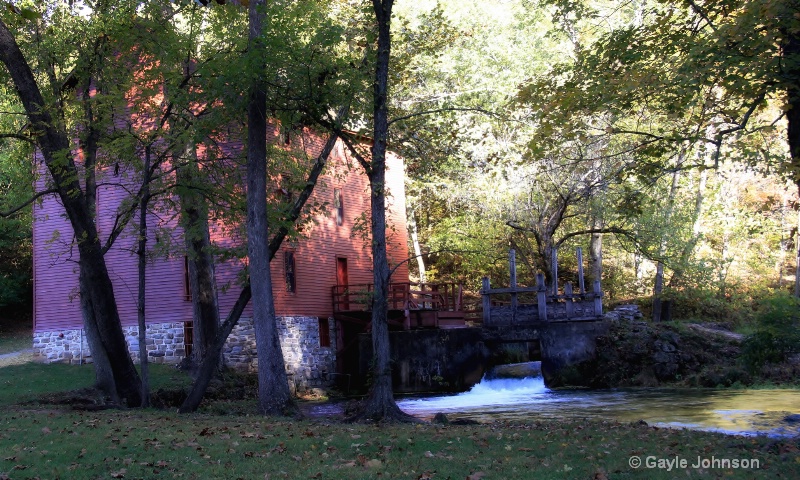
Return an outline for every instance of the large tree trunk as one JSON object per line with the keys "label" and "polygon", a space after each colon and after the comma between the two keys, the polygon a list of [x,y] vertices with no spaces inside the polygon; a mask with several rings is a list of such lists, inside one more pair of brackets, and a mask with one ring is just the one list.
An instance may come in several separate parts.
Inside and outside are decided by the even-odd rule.
{"label": "large tree trunk", "polygon": [[[297,413],[289,388],[276,320],[269,262],[270,258],[267,212],[266,181],[267,148],[266,143],[267,122],[266,113],[266,86],[261,75],[256,75],[250,90],[248,108],[247,185],[247,227],[250,282],[253,298],[253,315],[258,359],[259,399],[260,412],[269,415],[283,415]],[[264,15],[264,0],[250,2],[249,11],[249,44],[255,59],[261,50]]]}
{"label": "large tree trunk", "polygon": [[82,292],[88,293],[89,299],[93,314],[88,317],[91,321],[85,323],[87,338],[95,338],[94,346],[90,343],[93,357],[97,355],[107,358],[113,376],[116,392],[105,391],[109,395],[117,397],[129,407],[138,407],[141,403],[141,383],[139,375],[128,352],[128,347],[123,334],[113,289],[95,231],[95,242],[79,242],[81,275],[83,279]]}
{"label": "large tree trunk", "polygon": [[105,393],[110,398],[113,403],[119,403],[120,399],[118,394],[113,370],[109,359],[104,348],[100,337],[94,310],[91,301],[88,283],[81,268],[79,276],[80,303],[86,340],[90,350],[95,373],[95,387]]}
{"label": "large tree trunk", "polygon": [[787,122],[787,138],[790,151],[791,165],[790,176],[800,192],[800,81],[797,80],[800,76],[800,37],[796,32],[784,31],[783,55],[786,61],[782,64],[786,70],[785,76],[791,80],[786,92],[786,106],[785,111]]}
{"label": "large tree trunk", "polygon": [[[786,60],[783,64],[786,71],[785,76],[791,80],[786,92],[786,107],[785,111],[787,122],[787,135],[791,161],[790,176],[800,192],[800,81],[797,80],[800,76],[800,37],[797,32],[787,31],[782,32],[784,40],[782,54]],[[796,264],[796,271],[794,291],[794,295],[800,299],[800,229],[798,233]]]}
{"label": "large tree trunk", "polygon": [[[39,147],[78,242],[81,292],[89,296],[82,305],[91,309],[92,315],[84,315],[87,337],[91,339],[92,354],[109,359],[107,366],[112,371],[115,391],[105,391],[112,397],[117,396],[131,408],[141,404],[140,378],[128,353],[110,278],[107,270],[90,206],[78,180],[79,174],[74,159],[70,154],[69,138],[63,125],[54,121],[45,103],[29,65],[7,26],[0,20],[0,59],[7,68],[29,120]],[[101,387],[110,388],[110,382],[103,381]]]}
{"label": "large tree trunk", "polygon": [[198,365],[212,348],[220,329],[220,321],[217,290],[215,279],[214,259],[212,254],[208,218],[208,209],[204,197],[197,189],[200,183],[194,146],[189,146],[184,150],[189,157],[189,162],[178,171],[181,186],[180,201],[188,263],[189,284],[193,308],[193,358]]}
{"label": "large tree trunk", "polygon": [[388,136],[388,71],[391,45],[390,28],[393,0],[373,0],[373,7],[377,22],[378,34],[377,54],[373,95],[374,121],[372,156],[368,169],[371,197],[371,223],[374,292],[371,300],[372,312],[371,319],[373,358],[371,371],[373,382],[362,410],[353,420],[389,421],[413,421],[414,419],[400,410],[393,397],[388,324],[388,289],[390,276],[386,245],[386,223],[385,186],[386,156]]}

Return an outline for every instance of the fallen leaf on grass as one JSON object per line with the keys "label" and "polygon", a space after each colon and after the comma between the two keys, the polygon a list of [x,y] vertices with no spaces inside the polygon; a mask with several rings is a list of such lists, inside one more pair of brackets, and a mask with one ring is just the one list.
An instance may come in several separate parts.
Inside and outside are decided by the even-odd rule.
{"label": "fallen leaf on grass", "polygon": [[127,473],[127,470],[123,468],[116,472],[112,472],[111,475],[112,478],[124,478],[126,473]]}
{"label": "fallen leaf on grass", "polygon": [[370,468],[379,468],[383,465],[382,464],[381,460],[377,459],[371,459],[365,463],[365,467]]}
{"label": "fallen leaf on grass", "polygon": [[471,474],[466,477],[466,480],[480,480],[484,478],[487,474],[485,472],[479,471],[480,472],[475,472]]}
{"label": "fallen leaf on grass", "polygon": [[45,434],[50,434],[52,430],[47,427],[43,427],[41,430],[42,433]]}
{"label": "fallen leaf on grass", "polygon": [[435,456],[432,452],[428,451],[427,450],[424,454],[425,457],[429,458],[433,458]]}

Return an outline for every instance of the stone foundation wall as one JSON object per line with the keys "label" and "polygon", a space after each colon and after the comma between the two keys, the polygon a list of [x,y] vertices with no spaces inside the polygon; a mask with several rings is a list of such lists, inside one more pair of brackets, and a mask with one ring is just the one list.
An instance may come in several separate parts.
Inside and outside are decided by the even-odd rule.
{"label": "stone foundation wall", "polygon": [[[322,321],[323,327],[328,323],[330,346],[320,347],[320,321],[315,317],[278,317],[278,326],[287,372],[294,388],[299,391],[330,385],[329,374],[335,372],[336,332],[333,318]],[[84,364],[92,362],[91,353],[84,332],[79,329],[33,333],[34,357],[48,363]],[[178,364],[186,354],[183,322],[148,325],[146,343],[149,361],[153,363]],[[236,369],[255,372],[258,366],[252,318],[241,318],[229,337],[223,350],[223,357],[226,365]],[[139,361],[138,326],[123,328],[130,355],[135,362]]]}
{"label": "stone foundation wall", "polygon": [[[33,341],[34,356],[48,363],[66,363],[75,364],[92,363],[91,352],[84,332],[80,329],[45,332],[34,332]],[[180,322],[172,323],[153,324],[147,325],[146,334],[146,346],[150,363],[160,363],[177,364],[185,355],[184,323]],[[122,327],[128,347],[129,352],[134,362],[139,362],[139,355],[138,326]]]}
{"label": "stone foundation wall", "polygon": [[[336,343],[335,321],[331,318],[326,320],[329,331],[330,346],[324,347],[320,346],[320,321],[315,317],[278,317],[278,327],[287,373],[294,387],[299,391],[304,391],[310,388],[326,386],[330,384],[329,373],[335,372],[335,361]],[[253,323],[251,318],[241,318],[226,342],[223,352],[224,360],[229,367],[256,372],[258,364]]]}

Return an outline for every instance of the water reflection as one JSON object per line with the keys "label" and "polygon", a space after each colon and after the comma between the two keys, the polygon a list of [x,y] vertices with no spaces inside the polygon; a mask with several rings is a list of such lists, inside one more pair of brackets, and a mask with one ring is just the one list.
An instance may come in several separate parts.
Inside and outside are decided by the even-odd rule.
{"label": "water reflection", "polygon": [[400,400],[398,404],[404,411],[421,418],[430,419],[438,412],[443,412],[454,418],[463,418],[486,422],[501,420],[528,421],[543,418],[581,418],[613,419],[625,422],[643,420],[652,425],[713,431],[735,434],[764,434],[774,436],[800,436],[800,422],[785,422],[786,415],[800,412],[800,390],[729,390],[707,389],[639,389],[604,390],[548,390],[540,376],[535,378],[484,380],[469,391],[462,394]]}

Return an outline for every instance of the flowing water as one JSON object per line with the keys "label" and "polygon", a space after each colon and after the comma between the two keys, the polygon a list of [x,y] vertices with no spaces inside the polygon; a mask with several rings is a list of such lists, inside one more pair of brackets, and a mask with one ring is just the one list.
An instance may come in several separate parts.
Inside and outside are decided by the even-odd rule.
{"label": "flowing water", "polygon": [[501,420],[526,421],[541,419],[577,418],[617,420],[623,422],[644,421],[651,425],[722,432],[732,434],[783,436],[800,436],[800,415],[787,416],[800,413],[800,390],[659,389],[571,390],[551,390],[545,387],[542,377],[485,379],[467,392],[454,395],[408,398],[398,401],[399,408],[417,417],[429,419],[439,412],[447,414],[451,419],[460,418],[486,422]]}

